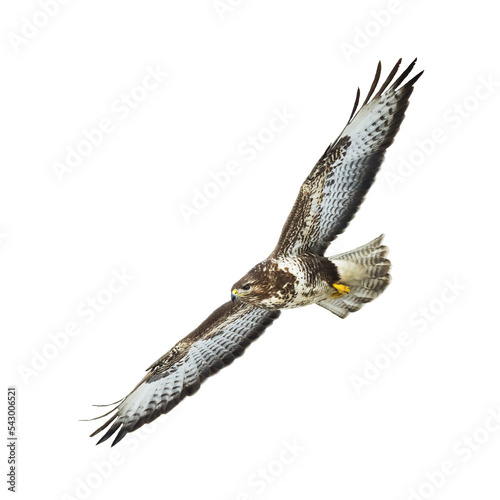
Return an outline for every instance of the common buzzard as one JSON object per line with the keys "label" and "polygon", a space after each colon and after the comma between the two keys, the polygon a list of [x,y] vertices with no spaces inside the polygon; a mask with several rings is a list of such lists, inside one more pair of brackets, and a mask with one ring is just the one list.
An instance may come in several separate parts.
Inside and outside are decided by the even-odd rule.
{"label": "common buzzard", "polygon": [[118,443],[124,436],[172,409],[187,395],[195,394],[204,380],[232,362],[279,317],[281,309],[317,304],[343,318],[379,296],[390,283],[388,249],[382,245],[383,235],[354,250],[330,257],[323,256],[331,241],[343,232],[359,208],[403,120],[414,85],[423,72],[404,83],[414,66],[416,60],[394,81],[400,65],[400,59],[376,93],[381,71],[380,62],[367,97],[358,112],[360,93],[358,89],[353,110],[347,124],[336,141],[330,144],[301,187],[298,197],[284,226],[277,245],[268,258],[254,267],[232,287],[231,300],[219,307],[198,327],[148,368],[146,375],[137,386],[110,411],[99,418],[112,414],[108,421],[94,432],[92,436],[108,428],[97,444],[108,439],[117,431],[112,445]]}

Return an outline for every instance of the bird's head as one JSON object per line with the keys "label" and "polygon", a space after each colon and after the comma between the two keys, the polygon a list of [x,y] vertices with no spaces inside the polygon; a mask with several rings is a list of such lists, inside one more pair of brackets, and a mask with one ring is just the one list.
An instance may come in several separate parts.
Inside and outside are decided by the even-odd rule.
{"label": "bird's head", "polygon": [[269,293],[268,286],[266,286],[267,278],[265,263],[260,263],[249,271],[249,272],[233,285],[231,289],[231,297],[232,301],[239,300],[250,303],[258,303]]}

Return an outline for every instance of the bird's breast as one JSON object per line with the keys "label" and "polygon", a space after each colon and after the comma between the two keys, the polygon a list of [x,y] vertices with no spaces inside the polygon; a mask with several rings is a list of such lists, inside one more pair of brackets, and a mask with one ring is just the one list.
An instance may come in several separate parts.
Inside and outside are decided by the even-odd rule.
{"label": "bird's breast", "polygon": [[338,275],[335,265],[325,258],[317,256],[297,256],[299,257],[287,258],[276,261],[272,267],[276,277],[273,284],[274,291],[271,295],[271,301],[275,307],[278,303],[280,308],[290,308],[299,307],[310,304],[323,297],[330,289],[333,283],[338,280]]}

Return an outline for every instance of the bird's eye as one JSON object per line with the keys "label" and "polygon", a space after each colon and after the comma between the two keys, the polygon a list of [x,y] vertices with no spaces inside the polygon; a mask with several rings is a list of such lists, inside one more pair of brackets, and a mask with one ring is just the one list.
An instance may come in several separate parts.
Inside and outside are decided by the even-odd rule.
{"label": "bird's eye", "polygon": [[243,286],[242,289],[242,290],[246,290],[246,291],[250,290],[251,286],[250,284],[247,284]]}

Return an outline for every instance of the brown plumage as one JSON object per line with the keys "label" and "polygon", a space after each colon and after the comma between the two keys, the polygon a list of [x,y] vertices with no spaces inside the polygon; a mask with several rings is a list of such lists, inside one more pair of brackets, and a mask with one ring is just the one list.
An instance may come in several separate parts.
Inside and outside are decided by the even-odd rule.
{"label": "brown plumage", "polygon": [[382,236],[359,248],[330,258],[324,256],[330,242],[343,232],[359,208],[403,120],[414,85],[421,73],[402,85],[414,66],[415,61],[393,82],[399,68],[400,59],[376,93],[381,73],[381,63],[377,67],[375,77],[363,105],[357,110],[361,94],[358,89],[353,110],[346,126],[337,139],[329,145],[301,187],[295,203],[287,219],[275,248],[268,258],[254,267],[232,286],[232,300],[218,308],[198,327],[148,368],[148,372],[141,382],[106,415],[113,414],[93,435],[107,429],[99,443],[116,434],[113,445],[120,441],[124,436],[172,409],[187,395],[194,394],[205,379],[233,361],[279,316],[281,309],[317,304],[343,318],[379,296],[390,283],[388,249],[382,245]]}

